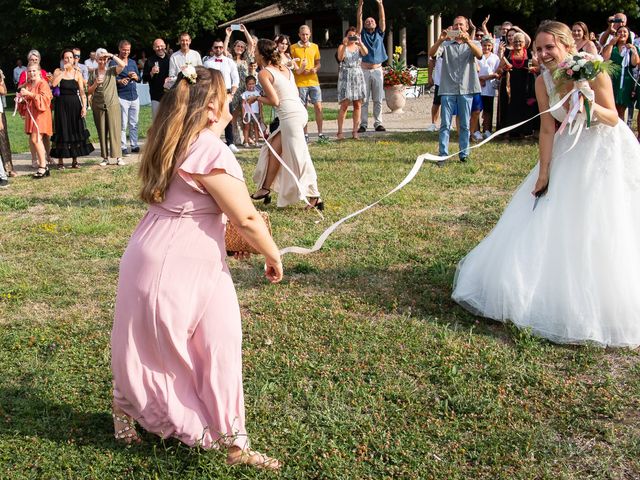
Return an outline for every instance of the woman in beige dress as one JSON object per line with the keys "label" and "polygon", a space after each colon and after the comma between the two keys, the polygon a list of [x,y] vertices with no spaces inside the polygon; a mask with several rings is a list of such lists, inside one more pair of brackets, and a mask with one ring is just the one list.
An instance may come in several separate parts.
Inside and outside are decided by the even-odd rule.
{"label": "woman in beige dress", "polygon": [[256,60],[263,68],[259,75],[259,81],[264,91],[264,96],[249,98],[249,103],[258,102],[275,107],[280,123],[278,129],[270,135],[269,142],[274,150],[278,152],[295,177],[282,167],[267,145],[263,145],[253,178],[256,184],[260,187],[251,197],[255,200],[263,200],[265,204],[271,203],[271,190],[278,191],[277,207],[283,207],[294,204],[307,197],[311,207],[323,210],[324,206],[317,185],[317,178],[304,135],[304,127],[308,121],[308,114],[300,99],[291,70],[281,63],[281,57],[274,40],[262,39],[257,42]]}

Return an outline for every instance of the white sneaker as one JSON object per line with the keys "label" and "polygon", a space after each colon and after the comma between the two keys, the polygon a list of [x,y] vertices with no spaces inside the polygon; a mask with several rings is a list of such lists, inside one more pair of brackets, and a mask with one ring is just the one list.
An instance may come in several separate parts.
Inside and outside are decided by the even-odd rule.
{"label": "white sneaker", "polygon": [[234,154],[239,152],[239,149],[234,145],[236,144],[229,144],[228,147]]}
{"label": "white sneaker", "polygon": [[477,141],[481,141],[483,139],[482,135],[480,131],[477,131],[473,133],[473,138]]}
{"label": "white sneaker", "polygon": [[99,163],[100,164],[98,165],[103,167],[108,165],[108,159],[102,159],[103,160]]}
{"label": "white sneaker", "polygon": [[426,130],[428,132],[434,132],[439,130],[439,129],[435,123],[433,123],[427,127]]}
{"label": "white sneaker", "polygon": [[490,138],[489,137],[493,134],[492,133],[491,131],[485,131],[483,135],[484,139]]}
{"label": "white sneaker", "polygon": [[126,163],[122,158],[118,158],[116,162],[116,163],[118,166],[122,166],[126,165]]}

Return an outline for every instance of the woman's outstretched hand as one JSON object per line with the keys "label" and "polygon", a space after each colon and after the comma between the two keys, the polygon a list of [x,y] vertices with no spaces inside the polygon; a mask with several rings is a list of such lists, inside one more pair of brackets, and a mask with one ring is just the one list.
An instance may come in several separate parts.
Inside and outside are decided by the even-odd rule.
{"label": "woman's outstretched hand", "polygon": [[281,261],[278,259],[277,261],[266,259],[265,264],[265,275],[268,280],[272,283],[277,283],[281,281],[283,277],[283,267]]}

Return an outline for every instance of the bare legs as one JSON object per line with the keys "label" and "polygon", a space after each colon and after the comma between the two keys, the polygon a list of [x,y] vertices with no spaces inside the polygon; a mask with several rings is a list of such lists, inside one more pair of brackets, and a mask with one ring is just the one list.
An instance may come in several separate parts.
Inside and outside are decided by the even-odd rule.
{"label": "bare legs", "polygon": [[353,100],[353,126],[352,135],[354,139],[359,139],[358,130],[361,118],[361,114],[362,100]]}
{"label": "bare legs", "polygon": [[41,169],[46,169],[47,165],[47,157],[42,137],[38,132],[32,132],[29,137],[29,144],[31,153],[33,157],[37,158],[38,168]]}
{"label": "bare legs", "polygon": [[[280,168],[280,163],[273,154],[273,153],[269,148],[269,153],[267,171],[263,185],[260,185],[258,191],[254,193],[254,197],[258,197],[269,192],[272,185]],[[280,155],[282,154],[281,132],[269,138],[269,142],[275,151]]]}
{"label": "bare legs", "polygon": [[[353,100],[353,113],[352,117],[353,121],[353,126],[352,135],[354,139],[359,139],[358,130],[359,126],[361,117],[362,100]],[[346,118],[347,112],[350,102],[349,100],[344,100],[340,103],[340,107],[338,117],[338,126],[337,139],[340,140],[344,139],[343,130],[344,122]]]}
{"label": "bare legs", "polygon": [[349,105],[349,100],[345,99],[340,103],[338,117],[337,122],[338,124],[337,139],[340,140],[344,139],[343,130],[343,125],[346,118],[347,112]]}

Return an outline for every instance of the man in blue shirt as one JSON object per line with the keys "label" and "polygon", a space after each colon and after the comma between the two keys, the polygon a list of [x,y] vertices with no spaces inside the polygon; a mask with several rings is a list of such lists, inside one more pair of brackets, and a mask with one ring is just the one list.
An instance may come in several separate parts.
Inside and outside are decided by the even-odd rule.
{"label": "man in blue shirt", "polygon": [[366,90],[366,95],[362,108],[360,128],[357,132],[365,132],[368,125],[368,116],[369,96],[373,101],[374,130],[381,132],[387,131],[382,123],[382,100],[384,95],[383,74],[382,63],[388,59],[384,43],[384,33],[386,29],[386,25],[383,0],[377,0],[379,12],[379,27],[374,18],[368,17],[364,22],[364,30],[362,20],[363,0],[359,0],[357,12],[357,30],[361,36],[361,40],[368,50],[368,54],[362,58],[361,66],[364,74]]}
{"label": "man in blue shirt", "polygon": [[[129,137],[131,145],[131,152],[136,153],[140,150],[138,143],[138,132],[139,102],[136,83],[140,81],[138,68],[136,62],[130,59],[131,43],[127,40],[121,40],[118,45],[119,51],[118,57],[125,62],[126,66],[117,77],[117,88],[121,110],[122,127],[121,134],[121,144],[123,155],[128,155],[126,130],[129,125]],[[117,65],[112,59],[110,66]]]}

